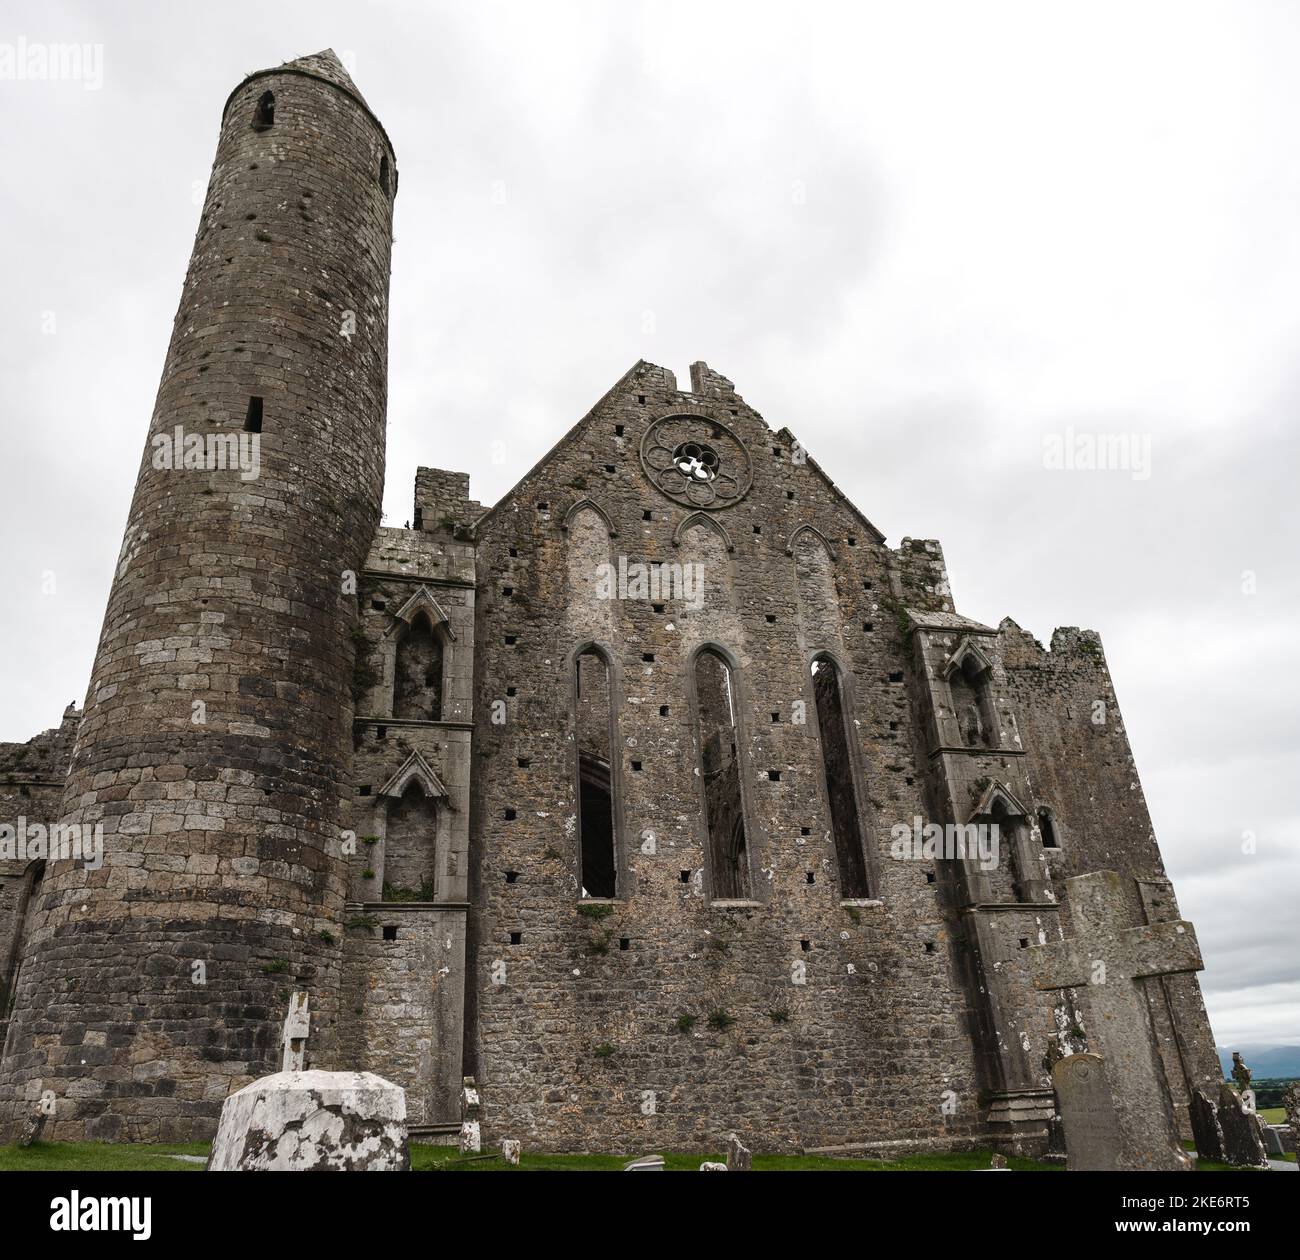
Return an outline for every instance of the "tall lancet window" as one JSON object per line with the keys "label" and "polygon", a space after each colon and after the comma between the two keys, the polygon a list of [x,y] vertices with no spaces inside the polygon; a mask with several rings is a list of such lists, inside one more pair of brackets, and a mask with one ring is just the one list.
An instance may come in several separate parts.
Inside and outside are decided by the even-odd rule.
{"label": "tall lancet window", "polygon": [[399,718],[439,721],[442,717],[443,661],[444,646],[441,634],[434,626],[425,612],[420,611],[399,638],[396,649],[394,684],[393,716]]}
{"label": "tall lancet window", "polygon": [[840,879],[841,896],[846,899],[864,899],[870,896],[868,872],[858,808],[849,740],[848,714],[838,668],[829,657],[820,656],[811,663],[827,798]]}
{"label": "tall lancet window", "polygon": [[743,900],[749,898],[751,883],[739,759],[739,739],[735,680],[729,664],[716,652],[707,648],[697,654],[694,667],[694,685],[701,779],[708,840],[708,859],[714,900]]}
{"label": "tall lancet window", "polygon": [[581,895],[585,898],[615,898],[618,894],[619,868],[618,864],[614,719],[609,661],[600,650],[593,647],[583,650],[575,659],[575,727]]}

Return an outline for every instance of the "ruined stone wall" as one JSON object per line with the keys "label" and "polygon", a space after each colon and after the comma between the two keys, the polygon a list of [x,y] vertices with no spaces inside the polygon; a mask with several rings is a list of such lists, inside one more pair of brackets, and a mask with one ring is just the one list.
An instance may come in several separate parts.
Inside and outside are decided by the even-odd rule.
{"label": "ruined stone wall", "polygon": [[26,742],[0,744],[0,826],[13,829],[13,856],[0,855],[0,1052],[4,1046],[10,1012],[15,995],[15,983],[31,921],[33,893],[43,874],[44,860],[18,844],[33,823],[48,832],[60,817],[65,782],[81,711],[74,704],[67,707],[60,725],[45,731]]}
{"label": "ruined stone wall", "polygon": [[[485,1139],[512,1136],[549,1149],[700,1148],[735,1127],[766,1149],[857,1143],[952,1145],[972,1136],[979,1127],[972,1045],[948,912],[925,863],[889,859],[889,826],[925,810],[908,697],[909,656],[895,610],[893,556],[784,431],[774,434],[722,377],[696,364],[689,394],[664,369],[640,363],[479,526],[468,1065],[483,1086]],[[612,903],[580,900],[570,668],[573,650],[593,639],[610,653],[618,728],[623,884]],[[752,864],[750,898],[722,906],[710,900],[690,672],[694,652],[714,643],[735,663],[739,763]],[[752,489],[736,503],[700,517],[647,482],[639,451],[654,419],[683,411],[720,422],[744,443],[753,465]],[[811,665],[815,651],[833,652],[843,672],[875,897],[851,903],[841,897],[821,760]],[[598,599],[595,566],[623,554],[630,562],[704,563],[703,599]],[[839,624],[825,625],[822,606],[802,611],[792,543],[805,523],[825,536]],[[742,458],[722,435],[724,469]]]}
{"label": "ruined stone wall", "polygon": [[[359,569],[378,525],[385,445],[387,310],[395,164],[387,138],[331,53],[249,77],[229,98],[112,588],[64,804],[67,818],[106,826],[108,851],[101,871],[53,863],[34,922],[0,1077],[0,1130],[8,1134],[43,1089],[60,1100],[47,1137],[185,1140],[210,1136],[226,1092],[278,1066],[285,997],[292,988],[310,991],[318,1048],[334,1037],[344,883],[337,829],[350,745],[353,600],[345,576]],[[245,439],[245,467],[166,467],[158,453],[181,434]],[[258,475],[251,473],[252,436],[260,438]],[[267,92],[274,94],[273,121],[260,110]]]}
{"label": "ruined stone wall", "polygon": [[[1050,808],[1059,849],[1045,852],[1055,897],[1064,904],[1068,877],[1109,868],[1122,874],[1134,925],[1177,917],[1177,904],[1165,871],[1099,636],[1094,632],[1067,627],[1055,631],[1049,651],[1011,621],[1003,621],[1000,634],[1008,691],[1021,721],[1033,809]],[[1166,1074],[1181,1125],[1190,1133],[1186,1110],[1190,1088],[1217,1089],[1221,1072],[1197,977],[1189,973],[1143,981]]]}

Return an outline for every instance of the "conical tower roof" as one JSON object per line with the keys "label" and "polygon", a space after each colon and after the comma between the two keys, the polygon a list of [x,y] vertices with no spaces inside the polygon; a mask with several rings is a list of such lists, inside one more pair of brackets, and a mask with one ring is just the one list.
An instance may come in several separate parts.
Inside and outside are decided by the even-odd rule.
{"label": "conical tower roof", "polygon": [[327,80],[349,92],[364,103],[364,99],[333,49],[326,49],[319,52],[286,62],[282,68],[289,68],[306,72]]}

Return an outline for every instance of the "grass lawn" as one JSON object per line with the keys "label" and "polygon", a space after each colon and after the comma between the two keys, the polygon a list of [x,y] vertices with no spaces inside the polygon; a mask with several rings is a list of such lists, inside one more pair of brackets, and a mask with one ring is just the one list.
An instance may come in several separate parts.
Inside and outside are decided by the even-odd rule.
{"label": "grass lawn", "polygon": [[1260,1108],[1259,1113],[1267,1123],[1274,1124],[1282,1124],[1286,1123],[1286,1115],[1284,1107],[1273,1107],[1271,1108]]}
{"label": "grass lawn", "polygon": [[207,1143],[175,1144],[114,1144],[89,1142],[73,1143],[53,1143],[39,1142],[24,1150],[12,1145],[0,1147],[0,1171],[203,1171],[203,1163],[171,1158],[175,1155],[197,1156],[206,1160],[210,1147]]}
{"label": "grass lawn", "polygon": [[[0,1171],[202,1171],[203,1163],[171,1157],[183,1155],[206,1159],[209,1148],[206,1143],[172,1144],[38,1143],[26,1149],[0,1145]],[[456,1148],[414,1142],[411,1146],[412,1171],[477,1172],[556,1171],[619,1171],[632,1155],[524,1153],[518,1170],[506,1163],[499,1153],[478,1158],[462,1157]],[[754,1155],[754,1171],[971,1171],[990,1167],[991,1151],[913,1155],[890,1161],[810,1155]],[[704,1160],[725,1161],[722,1153],[664,1153],[666,1171],[696,1171]],[[1009,1156],[1008,1166],[1015,1171],[1061,1171],[1065,1165]],[[1199,1161],[1200,1171],[1232,1170],[1231,1166],[1210,1161]]]}
{"label": "grass lawn", "polygon": [[[176,1155],[207,1157],[208,1144],[168,1145],[40,1142],[26,1149],[0,1145],[0,1171],[201,1171],[204,1164],[169,1157]],[[413,1171],[619,1171],[632,1156],[524,1153],[518,1170],[506,1163],[498,1154],[476,1160],[463,1158],[455,1147],[414,1143],[410,1146]],[[916,1155],[893,1161],[830,1158],[826,1156],[756,1155],[753,1162],[757,1171],[964,1171],[990,1167],[990,1151],[955,1154]],[[667,1171],[697,1171],[702,1160],[724,1161],[723,1153],[664,1154]],[[1024,1171],[1055,1170],[1060,1166],[1011,1157],[1008,1162],[1012,1169]]]}
{"label": "grass lawn", "polygon": [[[414,1171],[619,1171],[631,1157],[590,1154],[568,1154],[524,1153],[518,1170],[506,1163],[499,1155],[473,1160],[461,1156],[456,1148],[414,1144],[410,1147]],[[915,1155],[892,1161],[807,1155],[754,1155],[753,1162],[754,1171],[966,1171],[990,1167],[991,1151],[977,1151],[968,1153]],[[660,1153],[664,1154],[666,1171],[697,1171],[702,1161],[725,1162],[725,1153]],[[1017,1171],[1054,1171],[1063,1166],[1010,1156],[1008,1166]]]}

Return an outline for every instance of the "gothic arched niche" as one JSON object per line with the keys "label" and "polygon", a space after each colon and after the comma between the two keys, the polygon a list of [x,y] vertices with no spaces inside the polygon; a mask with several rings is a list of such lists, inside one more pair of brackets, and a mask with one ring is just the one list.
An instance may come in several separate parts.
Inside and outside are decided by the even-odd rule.
{"label": "gothic arched niche", "polygon": [[418,779],[412,778],[399,798],[389,805],[384,849],[383,896],[384,901],[420,900],[429,901],[435,900],[436,846],[438,815],[438,802],[426,794]]}
{"label": "gothic arched niche", "polygon": [[397,718],[438,721],[442,717],[444,646],[440,631],[434,627],[426,611],[419,610],[397,640],[394,673],[393,716]]}
{"label": "gothic arched niche", "polygon": [[803,529],[791,540],[802,616],[806,636],[813,641],[832,639],[839,635],[841,617],[835,580],[833,558],[820,533],[810,529]]}

